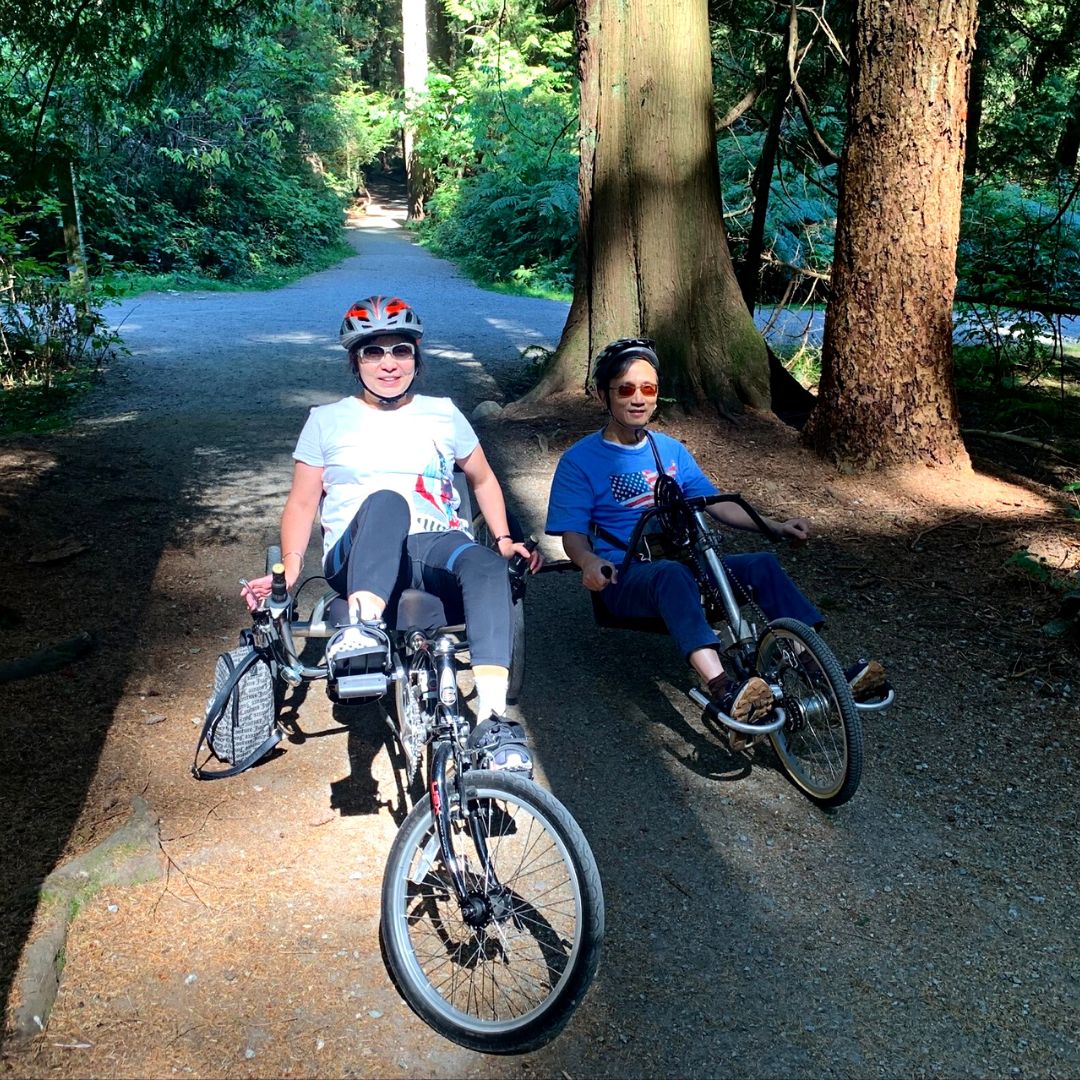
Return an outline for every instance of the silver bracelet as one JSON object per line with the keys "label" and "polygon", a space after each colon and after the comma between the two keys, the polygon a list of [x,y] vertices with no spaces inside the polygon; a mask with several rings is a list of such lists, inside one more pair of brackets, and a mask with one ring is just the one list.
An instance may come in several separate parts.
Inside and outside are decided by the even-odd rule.
{"label": "silver bracelet", "polygon": [[282,557],[283,560],[291,555],[297,555],[301,560],[301,564],[300,571],[303,571],[306,561],[304,554],[298,551],[291,551],[286,553]]}

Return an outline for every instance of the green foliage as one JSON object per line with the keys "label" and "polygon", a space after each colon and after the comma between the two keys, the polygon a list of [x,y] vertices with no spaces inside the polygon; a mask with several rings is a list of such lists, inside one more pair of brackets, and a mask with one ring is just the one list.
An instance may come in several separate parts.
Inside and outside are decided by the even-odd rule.
{"label": "green foliage", "polygon": [[458,261],[469,274],[484,282],[503,282],[527,291],[566,291],[571,286],[577,233],[576,89],[570,64],[571,34],[549,30],[534,8],[520,3],[512,13],[503,4],[481,3],[448,3],[463,58],[454,73],[429,76],[427,94],[413,116],[419,155],[436,185],[420,235],[434,250]]}
{"label": "green foliage", "polygon": [[[793,273],[803,269],[827,274],[831,268],[836,223],[835,166],[822,167],[805,160],[798,166],[784,158],[776,167],[771,187],[765,229],[766,240],[765,259],[777,265],[771,274],[766,276],[766,283],[787,280]],[[764,132],[747,134],[727,133],[719,138],[718,151],[726,224],[733,259],[737,262],[742,259],[753,211],[750,181],[760,155]]]}
{"label": "green foliage", "polygon": [[[363,169],[394,136],[387,95],[370,92],[354,78],[355,56],[341,44],[335,11],[320,0],[241,0],[240,4],[181,0],[163,6],[148,0],[104,0],[88,9],[84,3],[14,28],[0,43],[0,61],[16,75],[0,84],[0,166],[28,203],[53,191],[53,173],[73,163],[91,266],[113,261],[153,272],[178,272],[243,282],[276,268],[302,264],[312,253],[339,242],[343,201],[361,181]],[[42,220],[34,255],[49,262],[60,245],[53,221]]]}
{"label": "green foliage", "polygon": [[993,297],[1000,302],[1012,302],[1022,305],[1056,303],[1080,304],[1080,213],[1074,202],[1067,203],[1069,191],[1061,186],[1023,186],[1015,182],[999,186],[984,183],[970,186],[965,194],[957,266],[961,294]]}
{"label": "green foliage", "polygon": [[[73,286],[66,272],[59,272],[27,252],[35,236],[25,228],[31,213],[14,214],[0,209],[0,392],[29,387],[44,401],[63,396],[114,350],[118,342],[116,335],[107,328],[100,306],[109,299],[109,287],[90,283]],[[54,209],[46,203],[42,211]]]}

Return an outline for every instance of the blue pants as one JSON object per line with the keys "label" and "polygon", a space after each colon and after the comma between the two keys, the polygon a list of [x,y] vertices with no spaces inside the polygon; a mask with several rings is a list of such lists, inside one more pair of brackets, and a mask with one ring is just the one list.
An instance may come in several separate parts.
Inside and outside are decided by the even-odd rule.
{"label": "blue pants", "polygon": [[[678,562],[661,560],[654,562],[634,562],[619,575],[618,582],[606,588],[599,594],[612,614],[624,617],[662,617],[684,657],[699,648],[717,646],[717,635],[705,619],[697,583],[689,568]],[[797,619],[813,627],[823,622],[821,614],[798,589],[771,553],[752,553],[725,556],[723,561],[730,575],[748,591],[770,620],[784,617]]]}

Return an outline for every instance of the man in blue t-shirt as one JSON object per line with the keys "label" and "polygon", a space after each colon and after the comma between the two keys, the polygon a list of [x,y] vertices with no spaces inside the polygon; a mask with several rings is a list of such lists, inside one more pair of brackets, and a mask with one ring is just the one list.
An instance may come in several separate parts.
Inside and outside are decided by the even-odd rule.
{"label": "man in blue t-shirt", "polygon": [[[632,562],[622,574],[618,570],[634,527],[643,512],[654,505],[654,490],[661,468],[690,498],[718,493],[682,443],[662,433],[645,434],[657,402],[659,362],[652,340],[622,339],[607,346],[596,359],[593,381],[611,419],[603,429],[582,439],[563,454],[553,478],[545,532],[561,536],[568,557],[581,568],[584,587],[601,594],[601,600],[615,616],[661,616],[685,657],[705,682],[719,710],[737,721],[755,723],[774,708],[769,685],[755,676],[736,686],[722,668],[716,634],[705,618],[696,581],[688,567],[676,561]],[[753,595],[769,620],[789,616],[817,628],[823,617],[799,590],[770,553],[727,555],[723,561],[730,574]],[[872,694],[885,684],[881,664],[861,661],[846,673],[857,696]],[[709,506],[706,512],[729,527],[758,531],[745,511],[733,503]],[[809,538],[810,522],[802,517],[780,522],[764,517],[766,524],[793,541]]]}

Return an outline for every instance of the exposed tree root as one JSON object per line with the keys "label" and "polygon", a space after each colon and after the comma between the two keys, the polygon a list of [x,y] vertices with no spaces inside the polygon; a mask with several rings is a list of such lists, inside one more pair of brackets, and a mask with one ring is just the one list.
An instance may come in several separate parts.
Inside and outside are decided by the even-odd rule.
{"label": "exposed tree root", "polygon": [[14,660],[0,665],[0,684],[28,678],[58,670],[77,660],[93,647],[93,638],[89,632],[83,631],[75,637],[51,646],[41,649],[27,657]]}
{"label": "exposed tree root", "polygon": [[133,799],[133,813],[124,824],[89,852],[55,869],[42,883],[34,932],[25,954],[22,976],[15,990],[16,1000],[14,1037],[18,1040],[28,1039],[44,1031],[59,988],[68,929],[80,906],[104,886],[127,886],[159,878],[163,872],[163,857],[158,832],[158,819],[141,797]]}

